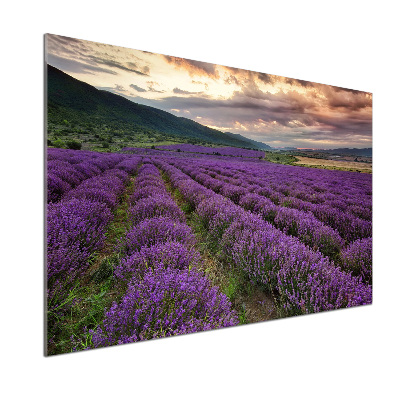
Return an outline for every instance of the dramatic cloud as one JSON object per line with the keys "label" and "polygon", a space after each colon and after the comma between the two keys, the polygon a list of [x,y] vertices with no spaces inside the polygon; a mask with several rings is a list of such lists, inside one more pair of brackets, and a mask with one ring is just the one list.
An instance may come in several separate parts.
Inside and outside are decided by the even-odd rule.
{"label": "dramatic cloud", "polygon": [[263,73],[258,73],[257,76],[257,78],[261,81],[265,83],[270,84],[274,82],[273,75],[271,75]]}
{"label": "dramatic cloud", "polygon": [[306,88],[310,88],[314,87],[315,84],[313,82],[290,78],[284,78],[285,82],[291,85],[299,85]]}
{"label": "dramatic cloud", "polygon": [[148,87],[147,91],[157,93],[165,93],[165,90],[159,90],[155,88],[160,86],[161,85],[157,82],[153,81],[147,81]]}
{"label": "dramatic cloud", "polygon": [[183,90],[176,87],[176,88],[173,89],[173,93],[177,94],[190,95],[199,95],[203,93],[201,92],[192,92]]}
{"label": "dramatic cloud", "polygon": [[52,54],[48,54],[47,62],[51,65],[56,67],[59,69],[69,73],[93,74],[98,73],[104,73],[114,75],[118,74],[115,71],[103,68],[98,66],[86,64],[79,61],[73,60],[66,58],[60,57]]}
{"label": "dramatic cloud", "polygon": [[[133,73],[144,76],[148,76],[148,73],[141,71],[140,71],[135,63],[131,62],[125,63],[127,64],[117,62],[111,59],[108,59],[94,56],[90,56],[89,58],[92,62],[96,64],[105,65],[112,68],[121,69],[121,70]],[[144,68],[145,71],[149,70],[148,66],[147,68]]]}
{"label": "dramatic cloud", "polygon": [[219,74],[216,68],[217,66],[214,64],[197,61],[181,58],[169,56],[164,56],[168,63],[173,64],[176,68],[185,70],[192,76],[199,76],[203,75],[208,76],[215,79],[219,78]]}
{"label": "dramatic cloud", "polygon": [[129,86],[138,92],[146,92],[147,90],[140,87],[134,84],[130,84]]}
{"label": "dramatic cloud", "polygon": [[50,64],[94,86],[123,96],[138,103],[155,107],[180,115],[185,115],[196,121],[221,131],[237,133],[273,146],[281,147],[285,146],[319,148],[348,147],[370,147],[372,143],[372,93],[315,83],[302,80],[218,65],[197,61],[129,49],[47,34],[47,59]]}
{"label": "dramatic cloud", "polygon": [[192,80],[191,82],[194,84],[199,85],[204,85],[205,90],[208,90],[209,88],[208,84],[204,82]]}
{"label": "dramatic cloud", "polygon": [[356,91],[352,91],[345,89],[335,88],[331,86],[319,85],[322,92],[328,100],[329,107],[334,108],[343,108],[349,110],[356,111],[364,108],[368,108],[372,107],[372,96],[363,92]]}
{"label": "dramatic cloud", "polygon": [[149,76],[150,70],[149,66],[141,62],[140,58],[136,56],[126,57],[121,58],[114,46],[85,41],[66,37],[51,35],[47,35],[46,38],[47,49],[50,63],[58,68],[71,72],[87,73],[100,72],[116,75],[118,70],[124,71],[142,76]]}
{"label": "dramatic cloud", "polygon": [[224,79],[224,83],[228,84],[229,85],[234,84],[239,86],[240,84],[239,80],[233,75],[230,75]]}
{"label": "dramatic cloud", "polygon": [[241,133],[250,138],[277,146],[314,147],[318,148],[333,147],[337,144],[345,147],[349,145],[367,147],[371,145],[371,120],[370,113],[348,112],[346,116],[341,113],[329,112],[329,108],[318,108],[310,101],[290,92],[286,93],[280,92],[275,95],[254,96],[250,97],[242,92],[236,92],[232,98],[223,100],[206,97],[189,97],[172,96],[150,102],[150,105],[166,110],[175,109],[190,111],[191,115],[201,116],[201,123],[226,131],[229,130],[236,133]]}

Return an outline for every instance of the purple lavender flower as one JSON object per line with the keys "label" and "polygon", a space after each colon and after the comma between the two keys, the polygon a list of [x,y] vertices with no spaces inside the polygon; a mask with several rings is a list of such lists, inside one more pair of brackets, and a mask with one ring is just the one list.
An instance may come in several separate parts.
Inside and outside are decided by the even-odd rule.
{"label": "purple lavender flower", "polygon": [[361,276],[364,282],[371,284],[372,282],[372,238],[366,238],[364,239],[358,239],[342,250],[340,255],[341,259],[341,263],[344,269],[356,275]]}
{"label": "purple lavender flower", "polygon": [[225,295],[219,292],[218,287],[211,287],[209,280],[194,269],[188,270],[181,270],[173,268],[156,268],[147,272],[142,279],[137,280],[133,279],[124,297],[120,303],[114,303],[107,313],[103,322],[98,329],[92,332],[92,341],[95,347],[100,347],[170,336],[238,325],[238,319],[236,313],[231,310],[231,304]]}
{"label": "purple lavender flower", "polygon": [[53,204],[49,204],[47,216],[47,276],[48,298],[50,306],[61,302],[76,279],[86,271],[89,258],[93,252],[101,249],[105,236],[106,225],[113,219],[107,205],[96,202],[73,199]]}
{"label": "purple lavender flower", "polygon": [[159,194],[151,197],[140,199],[130,210],[130,216],[134,224],[148,218],[162,217],[168,217],[177,221],[185,222],[185,216],[183,212],[170,197],[169,195],[163,194]]}
{"label": "purple lavender flower", "polygon": [[187,243],[182,243],[174,241],[170,241],[165,243],[161,243],[148,247],[141,247],[139,251],[134,252],[129,256],[122,260],[120,264],[115,267],[114,272],[114,276],[120,281],[126,281],[134,275],[137,278],[141,277],[148,269],[161,268],[176,268],[181,270],[199,266],[201,262],[200,254],[195,250],[193,246],[188,246]]}
{"label": "purple lavender flower", "polygon": [[129,230],[119,246],[120,251],[129,255],[145,246],[150,246],[175,241],[182,243],[189,246],[195,244],[195,237],[190,229],[186,224],[170,218],[162,216],[144,220],[130,230]]}

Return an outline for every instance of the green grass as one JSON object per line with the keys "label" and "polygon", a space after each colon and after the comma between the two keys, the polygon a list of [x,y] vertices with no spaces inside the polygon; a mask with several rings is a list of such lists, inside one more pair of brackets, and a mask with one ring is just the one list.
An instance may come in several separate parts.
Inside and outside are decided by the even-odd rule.
{"label": "green grass", "polygon": [[[97,328],[104,318],[104,313],[105,309],[109,308],[115,297],[110,294],[113,283],[113,277],[109,276],[105,280],[101,279],[97,279],[98,283],[92,282],[88,285],[82,286],[76,285],[70,292],[66,300],[59,307],[69,311],[56,317],[56,323],[50,324],[51,328],[48,333],[49,345],[48,351],[49,355],[65,353],[74,351],[78,344],[80,350],[84,348],[83,343],[87,342],[88,330]],[[48,314],[48,319],[55,320],[54,311]]]}
{"label": "green grass", "polygon": [[282,164],[287,165],[294,165],[294,163],[299,160],[295,157],[291,155],[283,153],[273,152],[267,152],[269,151],[265,152],[265,157],[264,159],[270,162]]}
{"label": "green grass", "polygon": [[91,255],[88,269],[85,276],[81,277],[78,282],[74,283],[65,300],[57,306],[49,304],[47,317],[48,323],[48,355],[60,354],[84,349],[91,346],[91,335],[89,331],[97,328],[104,318],[104,314],[114,301],[119,301],[124,293],[113,278],[114,267],[121,261],[114,247],[125,234],[130,225],[128,213],[129,205],[128,200],[134,188],[134,183],[132,179],[127,186],[124,194],[121,198],[120,204],[114,212],[114,220],[109,224],[106,234],[106,242],[102,250]]}
{"label": "green grass", "polygon": [[135,130],[126,125],[122,124],[118,127],[111,128],[103,124],[90,121],[90,129],[86,121],[81,124],[73,123],[65,124],[53,118],[49,118],[47,135],[48,143],[48,147],[55,147],[68,148],[67,143],[74,141],[82,143],[82,149],[100,152],[118,152],[125,147],[148,148],[165,145],[182,144],[187,143],[207,146],[212,147],[218,147],[222,145],[209,142],[193,138],[177,137],[165,133],[144,128],[138,128]]}
{"label": "green grass", "polygon": [[234,276],[230,276],[228,282],[223,291],[227,296],[230,300],[232,302],[237,298],[239,290],[240,290],[240,283],[238,279]]}
{"label": "green grass", "polygon": [[240,308],[240,310],[238,314],[239,320],[239,324],[242,325],[247,324],[248,322],[246,316],[246,309],[245,304],[242,304]]}

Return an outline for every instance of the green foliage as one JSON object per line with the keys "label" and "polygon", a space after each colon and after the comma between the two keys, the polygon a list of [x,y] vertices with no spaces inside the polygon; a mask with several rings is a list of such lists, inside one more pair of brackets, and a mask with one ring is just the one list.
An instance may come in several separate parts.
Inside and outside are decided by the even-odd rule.
{"label": "green foliage", "polygon": [[98,268],[93,274],[91,278],[94,282],[98,284],[106,280],[107,279],[112,277],[115,264],[117,263],[119,259],[117,255],[111,255],[111,256],[104,258],[101,262]]}
{"label": "green foliage", "polygon": [[65,147],[65,143],[60,139],[58,139],[53,142],[54,147],[59,148],[63,148]]}
{"label": "green foliage", "polygon": [[270,162],[288,165],[293,165],[298,159],[292,155],[284,153],[268,152],[268,150],[265,154],[265,159]]}
{"label": "green foliage", "polygon": [[239,324],[242,325],[247,324],[246,312],[246,308],[244,302],[241,306],[240,310],[238,314],[239,320]]}
{"label": "green foliage", "polygon": [[180,207],[186,214],[191,213],[193,212],[195,208],[194,205],[191,204],[187,202],[182,202],[182,205],[181,203]]}
{"label": "green foliage", "polygon": [[78,141],[74,140],[70,140],[66,142],[66,144],[68,149],[79,150],[82,148],[82,143]]}
{"label": "green foliage", "polygon": [[240,281],[237,276],[233,275],[232,274],[229,278],[227,286],[223,289],[224,292],[227,296],[231,302],[234,302],[238,295],[241,289],[240,285]]}
{"label": "green foliage", "polygon": [[[48,354],[57,354],[80,350],[87,348],[90,344],[90,340],[89,329],[94,329],[101,323],[104,318],[104,311],[111,306],[111,298],[109,294],[112,288],[113,280],[111,276],[105,280],[100,281],[101,283],[88,286],[83,286],[77,285],[70,293],[67,299],[71,311],[61,316],[57,316],[57,323],[49,325],[54,328],[48,332],[49,344]],[[56,343],[51,339],[57,337]],[[48,315],[49,320],[52,315]]]}

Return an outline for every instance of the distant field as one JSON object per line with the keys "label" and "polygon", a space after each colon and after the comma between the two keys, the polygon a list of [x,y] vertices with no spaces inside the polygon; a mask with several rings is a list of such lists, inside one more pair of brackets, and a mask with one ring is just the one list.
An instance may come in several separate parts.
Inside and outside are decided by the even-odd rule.
{"label": "distant field", "polygon": [[299,161],[293,163],[294,165],[299,164],[313,166],[318,167],[318,166],[330,168],[332,167],[340,169],[359,170],[363,172],[372,172],[372,164],[358,162],[350,161],[344,161],[328,160],[312,158],[299,156],[295,156]]}

